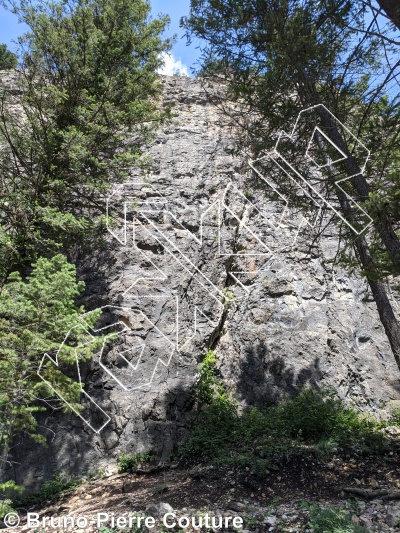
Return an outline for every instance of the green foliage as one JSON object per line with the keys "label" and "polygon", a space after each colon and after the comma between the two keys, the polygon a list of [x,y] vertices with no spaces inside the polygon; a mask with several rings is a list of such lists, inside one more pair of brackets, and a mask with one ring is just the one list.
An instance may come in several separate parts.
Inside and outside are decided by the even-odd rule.
{"label": "green foliage", "polygon": [[196,395],[198,400],[203,403],[212,404],[216,397],[221,398],[225,396],[225,390],[220,384],[217,378],[217,372],[216,365],[217,359],[214,351],[210,349],[205,356],[202,362],[197,366],[198,380],[196,384]]}
{"label": "green foliage", "polygon": [[398,401],[393,401],[389,403],[390,423],[400,426],[400,402]]}
{"label": "green foliage", "polygon": [[37,257],[48,252],[55,253],[91,236],[97,229],[97,219],[105,212],[104,197],[111,184],[126,181],[132,167],[146,164],[141,152],[157,127],[169,116],[169,111],[158,111],[156,103],[162,87],[155,72],[162,62],[161,53],[170,48],[170,40],[162,40],[160,36],[168,23],[168,17],[151,20],[149,3],[144,0],[105,0],[39,1],[22,0],[12,3],[12,9],[29,28],[29,32],[20,38],[22,75],[17,78],[23,92],[19,102],[23,109],[14,114],[11,104],[11,95],[2,89],[0,131],[2,179],[2,196],[0,204],[0,228],[9,235],[6,243],[0,234],[0,252],[8,257],[8,273],[11,266],[26,267]]}
{"label": "green foliage", "polygon": [[224,457],[237,434],[239,426],[239,418],[237,414],[236,408],[229,400],[222,398],[218,398],[201,414],[194,428],[190,438],[184,443],[180,450],[180,454],[185,457],[195,457],[203,461],[219,460]]}
{"label": "green foliage", "polygon": [[24,487],[18,485],[13,481],[11,480],[0,484],[0,519],[4,517],[7,513],[11,512],[15,512],[12,499],[17,494],[21,494],[25,490]]}
{"label": "green foliage", "polygon": [[118,459],[118,472],[122,473],[126,472],[131,473],[139,467],[143,465],[148,465],[153,463],[155,459],[154,456],[149,453],[138,453],[133,455],[122,453]]}
{"label": "green foliage", "polygon": [[[400,140],[398,134],[398,126],[400,118],[400,97],[392,98],[384,94],[368,105],[354,106],[351,115],[354,126],[361,124],[361,138],[374,156],[370,158],[366,168],[366,175],[371,178],[370,183],[371,191],[363,207],[375,222],[386,220],[383,224],[390,222],[393,226],[395,232],[400,237],[400,201]],[[397,275],[400,271],[400,261],[396,261],[382,246],[379,233],[379,223],[371,227],[374,231],[371,236],[371,249],[373,254],[375,269],[378,273],[380,278],[389,278]],[[371,273],[364,269],[364,275],[370,279]]]}
{"label": "green foliage", "polygon": [[0,70],[8,70],[15,69],[18,63],[18,57],[8,49],[6,44],[0,44]]}
{"label": "green foliage", "polygon": [[27,507],[39,504],[42,504],[47,501],[52,501],[61,497],[66,491],[74,489],[82,484],[87,480],[84,478],[68,478],[57,472],[53,478],[53,479],[45,481],[41,487],[37,492],[33,492],[22,497],[14,500],[14,505],[20,507]]}
{"label": "green foliage", "polygon": [[325,509],[318,505],[307,506],[307,503],[304,507],[310,512],[310,519],[308,526],[316,533],[361,533],[369,531],[366,527],[356,524],[352,520],[353,513],[348,509]]}
{"label": "green foliage", "polygon": [[[364,70],[379,68],[374,62],[373,52],[378,44],[372,39],[365,39],[357,48],[357,56],[353,55],[353,40],[357,32],[348,27],[361,27],[362,16],[358,7],[349,2],[308,0],[275,0],[215,2],[211,0],[192,0],[190,15],[181,20],[189,41],[194,37],[202,39],[202,55],[200,68],[203,75],[212,75],[216,72],[225,70],[228,92],[233,98],[241,98],[251,109],[260,113],[259,118],[253,121],[244,142],[251,140],[257,152],[271,142],[270,133],[284,124],[287,119],[295,119],[296,114],[306,103],[293,96],[302,89],[310,93],[305,76],[318,84],[318,90],[322,100],[328,105],[336,100],[340,83],[349,91],[362,66]],[[308,94],[306,98],[310,104],[315,104],[316,94]],[[338,78],[338,72],[345,72],[345,79]]]}
{"label": "green foliage", "polygon": [[[224,307],[226,308],[230,306],[233,302],[235,298],[234,294],[226,287],[225,286],[222,291],[224,295]],[[241,252],[240,250],[239,253]]]}
{"label": "green foliage", "polygon": [[370,445],[375,446],[375,432],[383,427],[382,423],[371,417],[363,415],[352,409],[347,407],[335,397],[333,392],[327,391],[322,392],[311,389],[304,389],[301,394],[291,400],[286,400],[274,409],[280,422],[292,436],[299,436],[307,442],[316,442],[322,439],[336,438],[342,442],[352,439],[365,441],[374,434]]}
{"label": "green foliage", "polygon": [[7,498],[0,500],[0,519],[4,518],[4,516],[11,512],[15,512],[15,509],[14,509],[12,500],[8,498]]}
{"label": "green foliage", "polygon": [[[57,255],[51,259],[40,258],[33,266],[30,276],[24,281],[19,273],[15,272],[10,275],[0,292],[0,426],[2,430],[0,438],[0,448],[2,456],[6,455],[12,440],[16,435],[23,431],[39,442],[44,443],[44,438],[36,433],[37,422],[33,414],[45,408],[42,399],[54,396],[54,391],[37,375],[44,353],[57,354],[58,366],[48,360],[41,366],[41,375],[77,410],[82,409],[79,401],[82,391],[76,374],[73,379],[62,372],[67,369],[76,370],[77,364],[88,359],[99,350],[105,340],[105,336],[91,337],[86,330],[87,326],[93,326],[99,317],[100,312],[89,313],[85,315],[85,323],[81,319],[85,309],[76,307],[75,299],[83,289],[85,283],[76,281],[76,270],[74,265],[68,263],[64,255]],[[62,406],[65,411],[70,409],[64,402]],[[61,345],[69,331],[68,339]]]}
{"label": "green foliage", "polygon": [[253,474],[263,476],[266,469],[274,469],[281,460],[302,453],[312,453],[325,457],[334,454],[339,446],[343,448],[354,447],[365,453],[381,452],[385,446],[384,434],[380,431],[383,424],[371,418],[370,419],[345,406],[328,391],[322,392],[305,389],[295,398],[286,400],[276,406],[271,406],[263,409],[255,407],[246,409],[239,415],[236,405],[225,396],[215,396],[207,409],[200,414],[189,438],[180,449],[181,456],[191,459],[250,468]]}

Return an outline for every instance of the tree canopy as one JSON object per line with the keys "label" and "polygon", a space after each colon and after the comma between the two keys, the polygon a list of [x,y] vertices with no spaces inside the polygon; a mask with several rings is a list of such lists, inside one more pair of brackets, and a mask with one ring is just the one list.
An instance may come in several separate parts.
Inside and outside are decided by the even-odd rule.
{"label": "tree canopy", "polygon": [[6,44],[0,44],[0,70],[10,70],[16,68],[18,61],[18,57],[8,49]]}
{"label": "tree canopy", "polygon": [[0,112],[0,143],[3,148],[0,155],[1,187],[0,223],[2,230],[0,245],[8,266],[29,264],[34,258],[50,251],[54,253],[70,245],[88,232],[103,211],[102,200],[111,183],[121,182],[129,176],[130,168],[143,163],[142,150],[155,128],[167,118],[169,112],[157,110],[156,102],[161,88],[156,72],[162,61],[161,53],[170,49],[171,41],[160,37],[168,22],[168,17],[151,20],[149,3],[143,0],[74,0],[70,2],[50,1],[31,2],[22,0],[13,4],[13,10],[31,30],[19,40],[21,59],[21,67],[16,80],[21,89],[18,112],[13,114],[10,94],[3,85]]}

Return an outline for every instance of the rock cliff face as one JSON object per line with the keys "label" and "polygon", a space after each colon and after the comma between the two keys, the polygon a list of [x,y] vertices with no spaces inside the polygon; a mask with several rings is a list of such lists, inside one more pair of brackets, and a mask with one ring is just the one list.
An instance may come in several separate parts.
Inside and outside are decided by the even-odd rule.
{"label": "rock cliff face", "polygon": [[283,213],[281,204],[269,202],[249,178],[251,172],[245,160],[229,154],[233,141],[228,119],[207,98],[197,79],[170,77],[163,80],[165,88],[162,105],[173,104],[174,121],[160,132],[149,151],[154,163],[152,172],[146,175],[133,172],[131,182],[110,192],[109,211],[110,231],[103,246],[95,250],[81,251],[77,260],[80,278],[86,280],[86,304],[91,310],[105,305],[102,327],[112,326],[119,336],[95,361],[80,370],[93,403],[83,414],[92,429],[80,418],[58,412],[40,419],[43,433],[48,439],[47,450],[22,439],[14,449],[12,475],[18,483],[34,485],[57,470],[83,472],[113,469],[120,452],[132,453],[152,449],[164,460],[185,435],[195,404],[193,394],[196,366],[209,347],[216,351],[218,369],[226,386],[233,389],[241,405],[271,402],[283,394],[294,394],[305,385],[331,386],[343,398],[365,409],[377,411],[399,397],[398,371],[365,281],[333,266],[337,243],[334,233],[324,235],[320,243],[310,247],[306,239],[296,235],[296,213]]}

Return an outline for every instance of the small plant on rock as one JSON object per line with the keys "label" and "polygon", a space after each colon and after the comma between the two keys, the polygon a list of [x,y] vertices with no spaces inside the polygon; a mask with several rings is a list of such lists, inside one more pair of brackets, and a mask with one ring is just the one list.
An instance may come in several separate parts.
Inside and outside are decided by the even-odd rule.
{"label": "small plant on rock", "polygon": [[144,452],[146,453],[127,454],[123,453],[119,456],[118,461],[118,473],[131,473],[139,467],[144,465],[148,465],[154,462],[154,457],[150,453]]}
{"label": "small plant on rock", "polygon": [[15,500],[15,505],[22,507],[40,504],[46,501],[53,501],[63,495],[66,491],[74,489],[83,484],[87,480],[84,478],[72,477],[65,477],[61,472],[57,472],[52,479],[46,480],[38,491]]}
{"label": "small plant on rock", "polygon": [[368,530],[364,527],[353,522],[352,517],[352,513],[347,509],[325,509],[316,504],[309,507],[310,519],[308,526],[316,533],[366,533]]}

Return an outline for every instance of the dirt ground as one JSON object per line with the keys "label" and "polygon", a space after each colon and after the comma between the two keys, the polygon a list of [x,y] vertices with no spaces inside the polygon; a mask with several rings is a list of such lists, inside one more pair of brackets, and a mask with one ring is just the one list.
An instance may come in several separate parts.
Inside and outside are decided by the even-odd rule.
{"label": "dirt ground", "polygon": [[[390,506],[400,498],[400,441],[394,441],[392,451],[383,456],[338,455],[327,461],[320,460],[312,456],[295,458],[282,464],[277,471],[266,471],[262,479],[255,478],[248,469],[241,470],[215,466],[166,465],[163,470],[151,473],[114,474],[96,478],[66,493],[56,501],[47,501],[27,509],[17,509],[21,518],[20,525],[12,529],[16,532],[34,530],[26,526],[26,512],[36,512],[40,517],[75,516],[93,517],[99,512],[105,511],[116,516],[126,516],[133,513],[149,513],[149,505],[166,503],[179,515],[210,512],[219,515],[235,514],[243,517],[244,529],[260,532],[267,531],[307,531],[307,512],[302,510],[305,502],[331,507],[342,507],[354,497],[362,504],[354,516],[354,520],[361,525],[370,525],[365,531],[400,531],[396,524],[387,515],[394,512]],[[72,530],[92,532],[101,531],[105,533],[115,529],[99,528],[92,519],[90,526],[73,528]],[[65,531],[41,522],[36,531]],[[346,492],[349,488],[358,492],[358,494]]]}

